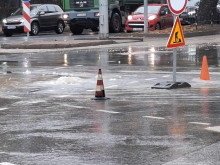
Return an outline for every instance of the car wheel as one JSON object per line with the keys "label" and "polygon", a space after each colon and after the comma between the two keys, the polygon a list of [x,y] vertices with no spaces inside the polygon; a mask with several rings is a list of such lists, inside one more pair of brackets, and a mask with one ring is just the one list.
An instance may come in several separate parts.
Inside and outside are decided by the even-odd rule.
{"label": "car wheel", "polygon": [[33,35],[37,35],[39,32],[39,24],[37,22],[33,22],[31,25],[31,29],[30,34]]}
{"label": "car wheel", "polygon": [[78,35],[82,33],[84,29],[82,28],[84,27],[78,26],[71,26],[70,24],[70,29],[73,34]]}
{"label": "car wheel", "polygon": [[161,28],[160,23],[157,23],[155,27],[155,30],[161,30]]}
{"label": "car wheel", "polygon": [[119,14],[115,12],[116,13],[113,13],[111,18],[109,28],[110,32],[115,33],[119,33],[121,29],[121,18]]}
{"label": "car wheel", "polygon": [[99,30],[100,29],[96,27],[92,27],[91,30],[94,32],[98,32]]}
{"label": "car wheel", "polygon": [[6,31],[8,32],[4,32],[4,34],[6,37],[10,37],[14,34],[11,32],[10,32]]}
{"label": "car wheel", "polygon": [[64,23],[61,21],[59,21],[55,30],[56,33],[58,34],[62,34],[63,33],[65,26],[64,28]]}

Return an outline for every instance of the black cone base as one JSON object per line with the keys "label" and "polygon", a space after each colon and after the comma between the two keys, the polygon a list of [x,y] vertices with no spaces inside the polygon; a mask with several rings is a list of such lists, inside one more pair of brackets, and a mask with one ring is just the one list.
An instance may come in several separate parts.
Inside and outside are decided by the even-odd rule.
{"label": "black cone base", "polygon": [[161,82],[163,83],[158,83],[156,84],[152,87],[150,88],[155,89],[173,89],[184,88],[188,88],[192,86],[188,83],[186,82]]}
{"label": "black cone base", "polygon": [[91,99],[94,100],[107,100],[111,98],[103,97],[95,97]]}

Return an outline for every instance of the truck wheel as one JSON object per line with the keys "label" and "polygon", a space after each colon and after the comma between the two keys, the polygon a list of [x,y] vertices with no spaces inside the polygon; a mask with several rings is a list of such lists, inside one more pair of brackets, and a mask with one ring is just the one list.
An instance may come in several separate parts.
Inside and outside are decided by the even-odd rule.
{"label": "truck wheel", "polygon": [[70,29],[72,33],[78,35],[82,33],[84,29],[82,28],[84,27],[78,26],[70,26]]}
{"label": "truck wheel", "polygon": [[94,32],[98,32],[99,30],[99,28],[95,27],[94,27],[90,29]]}
{"label": "truck wheel", "polygon": [[59,21],[55,30],[56,33],[58,34],[62,34],[63,33],[65,26],[64,28],[64,23],[61,21]]}
{"label": "truck wheel", "polygon": [[119,33],[121,29],[121,18],[119,14],[115,12],[116,13],[113,13],[110,21],[109,28],[110,32],[115,33]]}
{"label": "truck wheel", "polygon": [[40,29],[39,26],[40,25],[36,22],[33,22],[31,25],[31,29],[30,34],[33,35],[33,36],[38,34]]}

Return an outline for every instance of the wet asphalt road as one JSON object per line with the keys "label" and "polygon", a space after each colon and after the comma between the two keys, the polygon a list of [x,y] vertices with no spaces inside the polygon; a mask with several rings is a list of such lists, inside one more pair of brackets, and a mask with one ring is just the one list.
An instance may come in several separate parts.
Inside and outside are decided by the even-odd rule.
{"label": "wet asphalt road", "polygon": [[[2,68],[0,80],[1,86],[0,103],[0,162],[8,162],[18,165],[44,165],[101,164],[105,165],[122,164],[158,165],[162,164],[169,165],[195,165],[199,164],[210,165],[220,165],[220,119],[220,102],[220,64],[219,45],[214,44],[195,46],[187,46],[178,50],[177,59],[177,81],[185,81],[191,84],[192,88],[169,90],[151,89],[157,82],[172,81],[172,51],[160,47],[128,46],[119,48],[103,48],[88,50],[69,50],[43,53],[1,54],[0,59]],[[95,101],[90,99],[94,97],[99,67],[101,67],[106,96],[112,99],[105,101]],[[199,80],[203,54],[208,56],[211,81]]]}

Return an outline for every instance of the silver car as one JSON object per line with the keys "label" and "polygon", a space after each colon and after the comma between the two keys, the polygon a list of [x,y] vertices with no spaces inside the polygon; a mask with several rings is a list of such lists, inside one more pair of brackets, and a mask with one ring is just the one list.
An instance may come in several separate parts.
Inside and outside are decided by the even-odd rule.
{"label": "silver car", "polygon": [[[30,33],[32,35],[36,35],[40,32],[38,31],[51,30],[55,30],[56,33],[59,34],[63,33],[65,26],[65,24],[63,18],[63,11],[58,5],[50,4],[35,4],[30,6],[31,30]],[[23,33],[24,31],[24,23],[23,10],[22,8],[18,8],[17,10],[8,17],[2,20],[2,30],[6,37],[7,36],[11,36],[15,33]]]}

